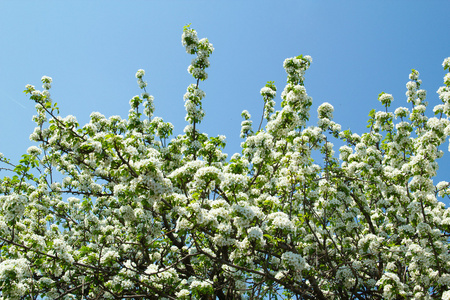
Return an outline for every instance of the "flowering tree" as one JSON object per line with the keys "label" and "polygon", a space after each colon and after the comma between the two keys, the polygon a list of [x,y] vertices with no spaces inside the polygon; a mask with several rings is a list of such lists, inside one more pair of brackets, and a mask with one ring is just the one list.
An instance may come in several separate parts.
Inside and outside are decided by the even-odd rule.
{"label": "flowering tree", "polygon": [[[242,152],[227,159],[224,136],[209,137],[197,129],[204,116],[202,105],[205,94],[198,85],[208,77],[206,71],[213,48],[207,39],[199,39],[193,29],[186,25],[181,39],[187,53],[195,56],[188,70],[195,80],[184,95],[187,125],[182,136],[172,137],[173,125],[153,116],[153,97],[147,93],[143,69],[135,73],[143,94],[131,98],[128,119],[92,113],[88,124],[81,127],[74,116],[60,117],[50,94],[51,78],[43,76],[43,92],[28,84],[25,91],[36,104],[37,115],[32,118],[38,125],[30,137],[39,146],[32,146],[17,165],[1,156],[2,170],[9,174],[0,181],[0,279],[1,299],[402,299],[450,299],[450,257],[449,252],[450,212],[438,198],[450,196],[449,182],[432,183],[438,167],[436,160],[444,154],[439,148],[450,133],[450,73],[445,74],[445,85],[437,91],[443,104],[434,107],[435,117],[426,117],[426,92],[420,88],[419,73],[413,69],[407,87],[407,98],[410,108],[400,107],[391,112],[392,94],[380,93],[379,98],[386,110],[371,112],[367,132],[361,135],[341,130],[341,126],[333,121],[333,107],[326,102],[319,107],[317,125],[307,126],[312,101],[304,85],[304,76],[312,61],[310,56],[302,56],[286,59],[287,84],[281,94],[281,111],[274,111],[276,88],[272,81],[260,90],[264,103],[264,112],[257,131],[253,131],[250,113],[242,112]],[[320,152],[322,161],[317,165],[312,157],[313,152]],[[338,157],[334,152],[332,139],[341,145]],[[450,70],[450,57],[443,62],[444,70]]]}

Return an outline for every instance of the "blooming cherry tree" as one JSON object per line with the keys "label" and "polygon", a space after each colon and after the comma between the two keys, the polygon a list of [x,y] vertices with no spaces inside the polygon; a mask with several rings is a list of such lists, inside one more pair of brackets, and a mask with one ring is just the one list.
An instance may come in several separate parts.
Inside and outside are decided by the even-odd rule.
{"label": "blooming cherry tree", "polygon": [[[261,90],[263,112],[256,131],[249,112],[243,111],[241,152],[228,157],[224,152],[225,136],[210,137],[197,129],[205,114],[201,106],[206,94],[199,87],[208,77],[209,58],[214,49],[208,39],[199,39],[195,30],[186,25],[181,36],[187,53],[194,56],[188,71],[194,79],[184,95],[187,125],[182,135],[172,136],[173,125],[154,115],[154,98],[148,93],[143,69],[135,73],[142,93],[131,98],[128,119],[92,112],[89,124],[81,126],[74,116],[61,117],[50,93],[52,78],[44,76],[42,92],[29,84],[25,91],[36,104],[35,129],[30,137],[35,143],[17,164],[0,155],[1,170],[7,175],[0,180],[0,299],[407,299],[450,299],[450,211],[439,199],[450,196],[450,182],[432,183],[443,151],[438,149],[450,135],[450,73],[445,74],[444,85],[437,91],[442,104],[433,107],[434,117],[427,116],[426,92],[420,88],[419,71],[413,70],[406,85],[408,106],[392,110],[393,96],[382,92],[378,98],[384,107],[383,111],[371,111],[367,133],[360,135],[344,129],[333,120],[333,106],[327,102],[319,106],[317,124],[310,121],[311,99],[304,84],[305,74],[312,62],[312,57],[302,55],[284,60],[288,81],[281,95],[281,110],[275,111],[276,86],[270,81]],[[450,71],[450,57],[442,63],[445,70]],[[337,154],[333,142],[341,146]]]}

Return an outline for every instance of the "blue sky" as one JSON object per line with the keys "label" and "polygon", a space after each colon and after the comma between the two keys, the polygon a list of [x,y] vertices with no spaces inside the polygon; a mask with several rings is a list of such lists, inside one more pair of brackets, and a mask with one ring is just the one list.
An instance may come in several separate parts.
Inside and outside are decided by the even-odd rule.
{"label": "blue sky", "polygon": [[[419,70],[423,88],[427,90],[430,109],[440,102],[435,91],[442,85],[443,69],[441,65],[444,58],[450,56],[449,21],[450,1],[264,1],[67,1],[0,1],[0,104],[0,152],[16,160],[32,144],[28,138],[34,127],[31,117],[34,113],[34,105],[23,92],[25,85],[29,83],[40,87],[40,79],[44,74],[53,78],[52,97],[59,105],[62,116],[75,115],[81,124],[87,123],[91,112],[98,111],[107,116],[116,115],[126,116],[129,109],[128,100],[140,93],[134,73],[141,68],[145,69],[149,92],[155,96],[156,114],[175,125],[175,133],[181,133],[185,125],[183,97],[187,86],[194,81],[186,71],[192,57],[185,52],[181,44],[182,27],[190,22],[201,38],[206,36],[216,48],[210,59],[209,78],[199,86],[207,93],[204,105],[206,115],[200,128],[212,136],[222,134],[227,137],[229,155],[239,151],[240,113],[246,108],[252,115],[256,127],[261,116],[262,100],[258,90],[268,81],[274,81],[278,88],[277,107],[287,78],[282,66],[285,58],[305,54],[313,56],[313,63],[306,75],[305,85],[314,102],[311,113],[312,121],[317,121],[316,109],[322,102],[330,102],[335,108],[335,122],[362,134],[371,108],[382,109],[376,97],[383,91],[394,95],[393,109],[399,106],[406,106],[405,85],[412,68]],[[447,143],[443,146],[446,153],[441,162],[440,178],[449,180]]]}

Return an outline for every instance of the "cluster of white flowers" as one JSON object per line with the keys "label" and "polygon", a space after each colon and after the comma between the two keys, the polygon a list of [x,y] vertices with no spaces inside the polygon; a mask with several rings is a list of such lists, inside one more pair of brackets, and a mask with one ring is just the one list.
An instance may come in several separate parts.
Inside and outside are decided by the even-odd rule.
{"label": "cluster of white flowers", "polygon": [[242,111],[241,115],[244,119],[245,120],[241,122],[241,132],[240,137],[243,138],[244,138],[251,135],[253,133],[252,126],[251,115],[247,110],[243,110],[245,111]]}
{"label": "cluster of white flowers", "polygon": [[61,259],[71,264],[75,261],[71,253],[73,251],[71,246],[66,243],[67,242],[59,238],[53,240],[53,253],[54,253]]}
{"label": "cluster of white flowers", "polygon": [[185,119],[191,123],[197,123],[201,122],[204,116],[204,112],[201,106],[201,100],[205,97],[205,93],[195,85],[191,84],[187,89],[187,91],[184,95],[185,105],[186,111],[187,113]]}
{"label": "cluster of white flowers", "polygon": [[276,90],[275,90],[272,88],[266,86],[264,87],[260,90],[260,94],[263,96],[270,97],[270,98],[274,98],[276,95]]}
{"label": "cluster of white flowers", "polygon": [[190,25],[186,25],[188,26],[185,26],[182,35],[182,40],[181,38],[182,44],[185,48],[186,46],[186,52],[189,54],[194,54],[195,52],[195,48],[198,42],[198,38],[197,33],[194,29],[190,28]]}
{"label": "cluster of white flowers", "polygon": [[17,259],[11,259],[3,261],[0,264],[0,278],[2,282],[4,282],[9,279],[12,278],[17,278],[20,280],[30,276],[29,262],[24,258],[21,258]]}
{"label": "cluster of white flowers", "polygon": [[398,107],[394,112],[394,113],[397,118],[401,117],[399,118],[406,118],[410,113],[408,108],[402,107]]}
{"label": "cluster of white flowers", "polygon": [[310,97],[307,95],[305,86],[299,85],[293,85],[291,86],[287,86],[287,90],[286,88],[282,93],[282,98],[286,100],[286,101],[291,107],[295,108],[304,106],[308,105],[310,101]]}
{"label": "cluster of white flowers", "polygon": [[209,57],[212,53],[214,49],[211,43],[205,38],[198,40],[197,33],[188,25],[183,29],[182,40],[182,45],[186,48],[186,52],[190,54],[197,54],[197,57],[192,60],[191,64],[188,68],[188,72],[196,79],[201,80],[207,79],[208,75],[205,70],[206,68],[210,66]]}
{"label": "cluster of white flowers", "polygon": [[219,185],[222,180],[223,180],[223,176],[221,172],[218,168],[211,166],[207,166],[209,167],[203,167],[197,170],[197,171],[194,176],[194,180],[193,185],[194,185],[201,188],[202,190],[206,190],[210,189],[214,190],[216,185]]}
{"label": "cluster of white flowers", "polygon": [[260,91],[260,93],[263,97],[265,105],[264,108],[264,119],[265,117],[268,121],[269,119],[271,114],[275,111],[274,109],[275,103],[274,99],[276,95],[276,88],[273,82],[268,82]]}
{"label": "cluster of white flowers", "polygon": [[42,87],[46,90],[49,90],[51,88],[52,78],[47,76],[43,76],[41,79],[42,83],[43,83]]}
{"label": "cluster of white flowers", "polygon": [[189,287],[191,291],[196,290],[204,293],[205,292],[212,289],[212,284],[206,280],[201,281],[199,280],[193,280],[189,286]]}
{"label": "cluster of white flowers", "polygon": [[450,290],[446,291],[445,291],[442,296],[442,300],[450,300]]}
{"label": "cluster of white flowers", "polygon": [[176,293],[176,296],[181,299],[183,299],[189,297],[191,293],[190,292],[188,289],[181,289],[180,291]]}
{"label": "cluster of white flowers", "polygon": [[373,128],[374,128],[375,131],[383,130],[381,131],[392,131],[394,127],[394,124],[392,123],[393,117],[394,117],[392,113],[388,113],[380,111],[377,111],[375,115],[375,120],[376,122]]}
{"label": "cluster of white flowers", "polygon": [[306,71],[310,66],[312,62],[312,60],[311,56],[305,55],[307,56],[298,56],[294,58],[289,58],[284,60],[283,66],[286,71],[288,75],[288,83],[299,83],[297,82],[303,83],[304,79],[304,75]]}
{"label": "cluster of white flowers", "polygon": [[383,291],[383,298],[386,299],[396,299],[400,296],[404,297],[407,296],[407,292],[405,290],[405,286],[401,281],[397,274],[390,272],[385,272],[377,283],[377,284]]}
{"label": "cluster of white flowers", "polygon": [[285,230],[289,232],[291,232],[295,231],[295,227],[293,223],[289,218],[289,217],[286,213],[280,212],[275,212],[268,215],[267,218],[270,222],[271,220],[271,228],[275,230]]}
{"label": "cluster of white flowers", "polygon": [[388,94],[383,92],[379,95],[378,99],[386,108],[390,106],[393,100],[393,96],[390,94]]}
{"label": "cluster of white flowers", "polygon": [[252,227],[247,230],[248,234],[248,238],[251,240],[261,240],[263,237],[263,231],[258,227]]}
{"label": "cluster of white flowers", "polygon": [[301,271],[306,268],[308,268],[308,266],[304,258],[300,255],[289,251],[282,254],[281,259],[284,264],[288,269],[292,269],[296,271]]}
{"label": "cluster of white flowers", "polygon": [[7,223],[14,223],[22,217],[24,213],[27,203],[28,205],[28,201],[27,196],[15,194],[5,196],[0,196],[0,202],[2,205],[2,211],[4,218]]}
{"label": "cluster of white flowers", "polygon": [[27,149],[27,153],[31,155],[37,156],[41,155],[42,151],[41,149],[35,146],[32,146]]}
{"label": "cluster of white flowers", "polygon": [[0,263],[0,288],[2,292],[2,299],[20,299],[28,294],[30,290],[29,281],[26,279],[31,277],[32,275],[30,272],[30,264],[28,260],[24,258],[17,259],[9,259],[5,260]]}
{"label": "cluster of white flowers", "polygon": [[442,68],[443,66],[444,70],[450,69],[450,57],[449,57],[445,59],[444,60],[442,64]]}
{"label": "cluster of white flowers", "polygon": [[147,86],[147,82],[143,81],[143,79],[142,79],[145,74],[145,71],[143,69],[139,69],[136,73],[135,77],[137,78],[138,84],[141,89],[143,89]]}
{"label": "cluster of white flowers", "polygon": [[330,103],[326,102],[324,103],[322,103],[318,108],[318,115],[319,119],[327,118],[331,120],[333,118],[333,114],[334,108]]}

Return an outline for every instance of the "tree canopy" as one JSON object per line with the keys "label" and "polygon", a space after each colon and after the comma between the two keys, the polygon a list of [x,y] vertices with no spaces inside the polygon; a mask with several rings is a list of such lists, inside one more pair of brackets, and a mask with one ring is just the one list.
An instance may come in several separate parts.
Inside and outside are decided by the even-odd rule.
{"label": "tree canopy", "polygon": [[[7,174],[0,181],[0,299],[407,299],[450,299],[450,210],[439,200],[450,195],[450,182],[432,183],[438,168],[437,160],[445,153],[439,149],[450,134],[450,58],[444,60],[444,85],[437,91],[442,104],[433,107],[434,117],[427,115],[426,91],[422,89],[418,70],[412,70],[407,85],[407,107],[391,108],[393,96],[383,92],[377,97],[385,109],[370,112],[366,133],[359,135],[333,121],[333,106],[327,102],[319,105],[317,123],[310,122],[311,99],[304,84],[305,73],[312,63],[312,57],[302,55],[284,60],[287,82],[281,94],[281,110],[275,111],[276,85],[269,81],[261,90],[263,114],[254,124],[248,111],[242,112],[241,151],[229,157],[223,151],[226,145],[225,136],[211,137],[197,129],[205,114],[201,106],[206,94],[199,87],[208,77],[209,58],[214,49],[208,39],[199,39],[196,31],[188,25],[183,30],[182,43],[187,53],[194,56],[188,71],[194,79],[184,95],[187,125],[182,135],[172,136],[173,125],[154,115],[154,98],[148,93],[143,70],[137,70],[136,77],[142,93],[131,98],[128,118],[91,113],[89,124],[80,126],[74,116],[61,117],[50,93],[52,78],[42,77],[43,91],[27,84],[25,91],[36,104],[35,129],[29,138],[36,142],[17,164],[0,155],[1,171]],[[333,142],[340,146],[337,155]]]}

